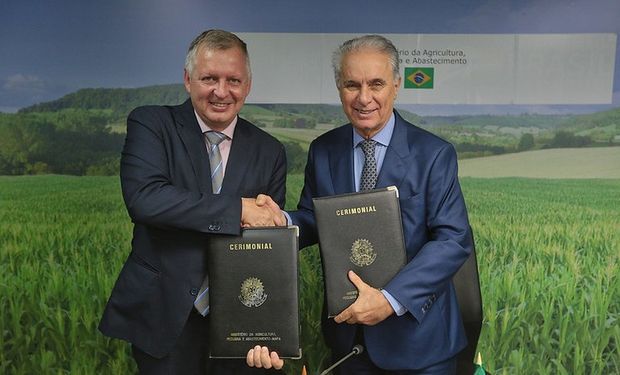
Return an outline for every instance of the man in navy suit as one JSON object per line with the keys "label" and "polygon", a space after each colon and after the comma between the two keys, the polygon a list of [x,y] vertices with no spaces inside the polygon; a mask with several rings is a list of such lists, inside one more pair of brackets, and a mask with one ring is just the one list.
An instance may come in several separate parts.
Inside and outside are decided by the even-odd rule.
{"label": "man in navy suit", "polygon": [[201,287],[208,273],[207,254],[207,238],[212,235],[239,235],[241,225],[282,225],[266,207],[258,207],[253,197],[268,193],[283,208],[285,197],[286,160],[283,145],[274,138],[238,116],[251,87],[250,65],[246,44],[233,34],[219,30],[210,30],[199,35],[190,45],[185,64],[184,83],[190,99],[180,106],[150,106],[137,108],[128,117],[127,134],[121,160],[121,184],[126,207],[134,224],[132,250],[116,282],[99,327],[105,335],[130,341],[132,352],[141,374],[253,374],[265,371],[250,368],[241,360],[210,360],[208,342],[208,305],[204,304],[199,313],[193,304],[209,290]]}
{"label": "man in navy suit", "polygon": [[[401,83],[398,51],[389,40],[375,34],[346,41],[334,53],[333,63],[336,82],[343,108],[350,122],[317,138],[310,146],[304,184],[297,211],[289,213],[291,222],[300,226],[300,248],[317,243],[317,237],[312,198],[359,191],[366,157],[361,148],[362,141],[371,140],[374,147],[374,163],[378,176],[375,187],[398,186],[408,263],[382,290],[372,288],[350,270],[349,277],[359,291],[357,300],[332,320],[323,319],[323,332],[335,361],[349,353],[355,344],[361,344],[367,349],[360,355],[352,357],[338,367],[339,374],[455,374],[456,356],[466,345],[466,339],[452,280],[453,276],[468,257],[473,246],[466,208],[458,180],[456,152],[452,145],[432,134],[406,121],[392,108]],[[247,363],[251,365],[276,363],[279,358],[268,357],[265,348],[256,348],[248,354]],[[279,209],[272,201],[270,205],[275,213]]]}

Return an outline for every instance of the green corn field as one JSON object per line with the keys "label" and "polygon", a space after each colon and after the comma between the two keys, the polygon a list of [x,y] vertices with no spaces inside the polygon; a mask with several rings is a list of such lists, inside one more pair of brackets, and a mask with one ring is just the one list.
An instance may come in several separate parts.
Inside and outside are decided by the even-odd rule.
{"label": "green corn field", "polygon": [[[462,178],[462,184],[476,241],[483,299],[484,322],[478,347],[488,371],[497,374],[620,374],[620,180],[560,180],[501,178]],[[21,176],[0,178],[0,374],[132,374],[135,368],[126,343],[106,338],[98,332],[97,326],[103,307],[130,248],[131,224],[122,202],[118,177]],[[286,363],[285,373],[298,375],[303,364],[310,374],[317,374],[331,362],[321,338],[320,323],[322,296],[321,268],[317,247],[302,251],[300,276],[303,359]],[[294,208],[302,185],[302,176],[289,176],[287,206]]]}

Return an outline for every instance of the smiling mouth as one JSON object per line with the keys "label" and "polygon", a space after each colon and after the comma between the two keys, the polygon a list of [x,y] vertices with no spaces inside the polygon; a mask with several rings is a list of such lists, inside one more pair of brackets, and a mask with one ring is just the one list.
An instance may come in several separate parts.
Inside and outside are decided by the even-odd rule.
{"label": "smiling mouth", "polygon": [[375,109],[369,110],[355,109],[353,109],[357,112],[362,115],[368,115],[377,110]]}
{"label": "smiling mouth", "polygon": [[231,104],[229,103],[221,103],[213,102],[209,102],[209,104],[217,108],[225,108]]}

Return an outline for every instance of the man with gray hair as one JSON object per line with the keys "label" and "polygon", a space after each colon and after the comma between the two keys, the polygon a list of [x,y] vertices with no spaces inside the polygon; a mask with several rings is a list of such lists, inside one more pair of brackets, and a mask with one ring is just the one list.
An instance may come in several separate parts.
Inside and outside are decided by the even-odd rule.
{"label": "man with gray hair", "polygon": [[[339,374],[454,374],[456,370],[456,356],[466,345],[466,338],[453,284],[451,279],[472,252],[473,242],[466,209],[457,174],[456,152],[452,145],[436,136],[404,120],[393,107],[401,82],[397,49],[388,39],[377,35],[367,35],[344,42],[334,53],[333,61],[336,83],[343,109],[350,123],[321,135],[310,146],[304,184],[297,211],[286,213],[288,221],[300,227],[300,248],[318,243],[312,198],[329,196],[394,185],[398,188],[408,263],[381,289],[372,288],[351,270],[347,275],[358,290],[358,299],[333,319],[323,318],[323,331],[334,361],[350,353],[354,345],[361,344],[367,349],[338,366]],[[248,355],[247,364],[262,366],[281,359],[269,357],[266,348],[255,348]],[[274,213],[281,211],[273,201],[265,200]]]}
{"label": "man with gray hair", "polygon": [[251,87],[251,72],[246,44],[234,34],[220,30],[208,30],[199,35],[190,45],[185,62],[184,84],[190,98],[179,106],[141,106],[130,113],[127,122],[127,135],[121,159],[121,181],[123,197],[129,214],[134,224],[132,248],[115,285],[99,326],[105,335],[126,340],[132,344],[132,353],[141,374],[252,374],[265,372],[248,367],[242,360],[213,360],[209,358],[208,327],[209,322],[207,244],[210,235],[239,235],[241,226],[284,225],[267,207],[259,207],[253,197],[268,193],[283,208],[285,199],[286,159],[283,145],[273,137],[238,116]]}

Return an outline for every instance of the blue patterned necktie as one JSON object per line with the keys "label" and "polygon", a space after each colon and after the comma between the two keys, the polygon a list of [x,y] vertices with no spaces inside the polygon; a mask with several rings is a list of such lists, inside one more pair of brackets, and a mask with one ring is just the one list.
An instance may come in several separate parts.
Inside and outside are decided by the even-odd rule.
{"label": "blue patterned necktie", "polygon": [[364,166],[363,167],[359,187],[359,191],[365,191],[374,189],[376,184],[377,178],[377,165],[375,157],[375,153],[376,141],[371,139],[366,139],[360,143],[365,156]]}
{"label": "blue patterned necktie", "polygon": [[[219,194],[221,190],[224,174],[221,154],[218,145],[228,137],[222,133],[213,131],[208,131],[205,135],[208,141],[208,150],[210,163],[212,186],[212,190],[214,194]],[[203,282],[196,298],[194,302],[194,306],[199,313],[203,316],[207,315],[209,311],[208,281],[208,277],[206,277]]]}

